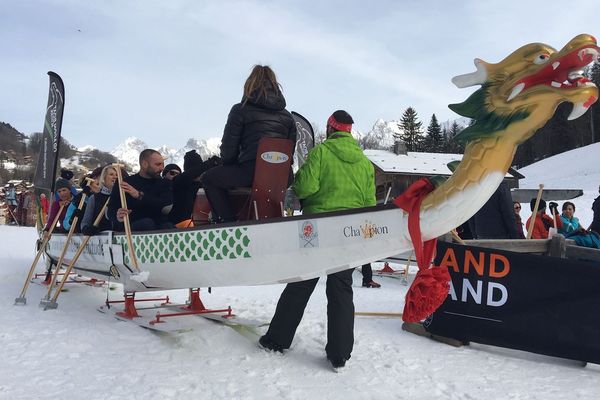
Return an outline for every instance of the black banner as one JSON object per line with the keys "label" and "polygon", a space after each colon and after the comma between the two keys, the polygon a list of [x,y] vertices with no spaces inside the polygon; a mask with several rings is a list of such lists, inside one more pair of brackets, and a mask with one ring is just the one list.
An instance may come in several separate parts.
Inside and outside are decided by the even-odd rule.
{"label": "black banner", "polygon": [[296,112],[292,111],[291,113],[295,121],[297,132],[296,148],[294,156],[294,165],[300,168],[308,156],[308,152],[314,147],[314,132],[312,126],[303,116]]}
{"label": "black banner", "polygon": [[40,150],[37,163],[34,184],[37,189],[48,189],[53,192],[58,160],[58,154],[60,142],[60,137],[64,107],[64,86],[62,80],[59,75],[50,71],[48,74],[50,79],[48,101]]}
{"label": "black banner", "polygon": [[425,329],[430,333],[456,339],[527,351],[540,354],[600,364],[600,265],[596,263],[518,253],[438,242],[435,264],[447,266],[451,276],[451,286],[448,298],[437,311],[424,322]]}

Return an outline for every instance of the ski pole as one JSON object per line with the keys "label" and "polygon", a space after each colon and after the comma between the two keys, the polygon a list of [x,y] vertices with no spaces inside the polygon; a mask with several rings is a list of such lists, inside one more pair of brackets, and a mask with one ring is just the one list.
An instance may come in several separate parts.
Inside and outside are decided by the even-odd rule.
{"label": "ski pole", "polygon": [[[40,301],[40,306],[45,306],[49,301],[53,286],[55,285],[63,260],[68,248],[71,239],[74,233],[78,220],[78,216],[75,216],[72,223],[67,236],[66,241],[63,248],[57,263],[56,267],[55,272],[52,276],[51,282],[50,282],[46,296]],[[84,191],[78,205],[78,210],[81,210],[85,202],[87,196]]]}
{"label": "ski pole", "polygon": [[535,204],[534,209],[532,212],[532,215],[530,219],[530,223],[528,227],[527,235],[526,239],[531,239],[532,234],[539,205],[543,191],[544,185],[540,184]]}
{"label": "ski pole", "polygon": [[[52,298],[49,302],[45,305],[44,310],[52,309],[56,309],[58,305],[57,303],[57,299],[61,292],[67,280],[72,269],[80,256],[87,245],[92,236],[83,236],[82,242],[70,263],[69,264],[62,278],[60,283],[56,289]],[[107,200],[100,211],[93,224],[94,228],[98,226],[103,217],[108,204],[109,200]]]}
{"label": "ski pole", "polygon": [[29,285],[32,276],[38,261],[41,255],[44,251],[58,222],[60,216],[63,209],[65,205],[63,203],[60,207],[51,225],[49,230],[45,236],[41,245],[37,252],[37,253],[29,270],[28,274],[21,292],[19,297],[15,298],[15,305],[19,304],[26,305],[26,299],[25,295]]}
{"label": "ski pole", "polygon": [[[129,214],[126,214],[123,219],[131,260],[135,268],[136,268],[139,273],[140,271],[133,244],[130,222],[129,218]],[[111,165],[116,168],[119,185],[119,191],[121,203],[121,208],[127,209],[127,205],[126,198],[124,190],[121,186],[122,181],[123,183],[121,169],[125,165],[116,163]]]}

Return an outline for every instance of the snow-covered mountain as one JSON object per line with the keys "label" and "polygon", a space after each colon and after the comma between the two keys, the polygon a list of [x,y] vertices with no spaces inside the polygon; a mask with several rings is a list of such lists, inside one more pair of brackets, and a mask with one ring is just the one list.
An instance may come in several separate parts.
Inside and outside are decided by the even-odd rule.
{"label": "snow-covered mountain", "polygon": [[110,153],[118,159],[127,163],[131,165],[136,172],[139,168],[138,162],[139,154],[145,149],[149,146],[143,141],[135,137],[128,137],[124,142],[120,144],[112,151]]}
{"label": "snow-covered mountain", "polygon": [[382,119],[378,119],[374,124],[372,128],[365,136],[362,141],[366,146],[367,148],[376,149],[388,149],[392,147],[394,143],[394,135],[398,135],[402,133],[402,130],[398,127],[399,121],[386,121]]}
{"label": "snow-covered mountain", "polygon": [[165,157],[165,164],[173,163],[183,167],[185,153],[189,151],[194,150],[205,160],[212,156],[220,154],[220,138],[200,139],[189,138],[184,147],[178,149],[164,144],[159,147],[151,147],[141,140],[134,137],[129,137],[122,143],[117,146],[111,153],[115,157],[130,164],[134,171],[139,170],[138,158],[141,151],[147,148],[154,148]]}

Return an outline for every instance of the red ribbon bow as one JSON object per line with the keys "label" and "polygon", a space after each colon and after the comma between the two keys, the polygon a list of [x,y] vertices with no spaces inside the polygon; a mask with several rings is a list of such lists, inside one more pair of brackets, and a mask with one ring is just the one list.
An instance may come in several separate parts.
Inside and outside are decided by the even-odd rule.
{"label": "red ribbon bow", "polygon": [[419,270],[413,282],[406,295],[403,320],[407,322],[419,322],[434,312],[445,300],[448,294],[450,277],[447,267],[441,267],[429,268],[435,252],[437,241],[436,237],[423,243],[420,227],[420,212],[421,204],[425,196],[436,188],[426,177],[414,182],[403,194],[395,199],[394,204],[406,211],[409,215],[408,226],[409,232],[413,245]]}

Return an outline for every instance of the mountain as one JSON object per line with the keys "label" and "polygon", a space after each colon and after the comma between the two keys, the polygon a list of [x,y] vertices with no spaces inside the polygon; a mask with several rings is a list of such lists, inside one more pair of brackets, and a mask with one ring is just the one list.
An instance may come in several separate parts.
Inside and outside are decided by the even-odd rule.
{"label": "mountain", "polygon": [[155,148],[165,159],[165,164],[173,163],[183,167],[185,153],[189,151],[194,150],[205,160],[214,155],[219,155],[221,138],[199,139],[190,138],[182,148],[177,149],[167,145],[163,145],[159,147],[149,147],[146,143],[139,139],[134,137],[129,137],[122,143],[117,146],[111,153],[115,157],[128,163],[135,172],[139,169],[138,162],[139,155],[141,151],[147,148]]}
{"label": "mountain", "polygon": [[365,149],[388,149],[392,147],[394,143],[394,135],[398,135],[402,133],[402,130],[398,127],[399,121],[386,121],[382,119],[378,119],[374,124],[372,128],[360,141]]}
{"label": "mountain", "polygon": [[137,171],[139,168],[138,164],[139,154],[145,149],[149,146],[143,141],[135,137],[128,137],[125,141],[117,146],[114,150],[110,152],[116,158],[125,162],[131,166],[133,170]]}

